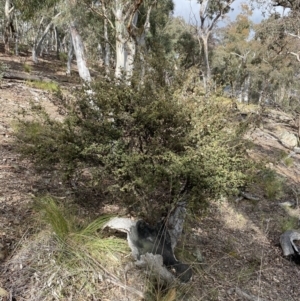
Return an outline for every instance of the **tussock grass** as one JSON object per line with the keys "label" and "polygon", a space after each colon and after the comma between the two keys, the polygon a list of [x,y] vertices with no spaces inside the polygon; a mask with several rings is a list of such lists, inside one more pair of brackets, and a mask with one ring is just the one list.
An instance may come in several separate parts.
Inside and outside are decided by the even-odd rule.
{"label": "tussock grass", "polygon": [[27,73],[31,73],[32,69],[33,68],[29,65],[25,63],[23,65],[23,70]]}
{"label": "tussock grass", "polygon": [[299,218],[295,216],[286,216],[288,217],[283,217],[280,221],[280,227],[282,232],[286,232],[285,231],[298,228]]}
{"label": "tussock grass", "polygon": [[[94,296],[100,300],[103,296],[111,293],[104,282],[104,278],[110,278],[116,282],[125,282],[120,272],[126,264],[126,260],[124,255],[128,255],[130,251],[126,240],[105,234],[102,229],[104,225],[112,216],[106,215],[102,216],[85,226],[77,227],[75,222],[68,218],[68,212],[50,196],[46,196],[35,200],[36,207],[41,213],[41,219],[52,229],[52,236],[55,242],[55,246],[52,251],[51,264],[47,265],[47,270],[45,283],[51,283],[51,292],[46,284],[43,288],[45,291],[45,295],[54,296],[58,296],[61,301],[73,295],[73,300],[86,300],[84,296]],[[145,292],[145,300],[169,301],[178,300],[194,300],[192,294],[193,289],[192,283],[186,284],[181,284],[177,282],[170,284],[166,284],[150,273],[148,276],[137,279],[137,283],[144,284]],[[42,265],[34,268],[40,271],[46,268]],[[134,294],[129,300],[137,300]],[[39,258],[46,256],[46,255],[37,254]],[[45,300],[52,300],[48,296]],[[119,292],[123,294],[124,290]]]}
{"label": "tussock grass", "polygon": [[36,208],[42,212],[43,218],[46,223],[49,224],[56,235],[59,239],[64,239],[70,232],[70,227],[71,227],[66,219],[63,214],[61,210],[50,196],[45,196],[45,197],[35,201],[36,207]]}
{"label": "tussock grass", "polygon": [[[124,263],[124,257],[130,253],[126,240],[121,239],[111,236],[107,236],[102,230],[103,226],[111,216],[102,216],[85,226],[78,226],[73,219],[68,217],[68,211],[62,206],[58,204],[50,195],[35,199],[35,207],[40,213],[40,220],[50,228],[51,232],[42,236],[38,235],[39,238],[36,243],[41,247],[35,248],[35,255],[32,256],[32,245],[24,246],[24,261],[30,259],[30,268],[34,269],[39,278],[32,276],[30,288],[39,292],[38,297],[34,300],[53,300],[53,298],[66,301],[69,297],[73,300],[86,300],[94,296],[99,301],[103,295],[111,293],[104,281],[105,277],[117,278],[116,273]],[[24,275],[24,279],[18,274],[24,281],[28,282],[28,275]]]}

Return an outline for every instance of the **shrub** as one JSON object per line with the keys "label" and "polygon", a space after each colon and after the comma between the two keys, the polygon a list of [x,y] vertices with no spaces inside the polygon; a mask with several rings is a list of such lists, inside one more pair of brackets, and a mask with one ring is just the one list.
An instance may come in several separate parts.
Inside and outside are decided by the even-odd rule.
{"label": "shrub", "polygon": [[67,62],[68,60],[68,54],[64,52],[60,52],[59,55],[59,60],[63,62]]}
{"label": "shrub", "polygon": [[33,121],[21,121],[16,134],[20,151],[26,156],[31,156],[39,166],[48,167],[55,165],[68,179],[87,170],[90,175],[84,186],[110,199],[120,199],[131,204],[139,204],[135,209],[149,214],[150,208],[157,215],[167,211],[173,202],[184,196],[195,205],[203,202],[203,194],[208,193],[213,196],[218,194],[235,193],[239,187],[244,185],[247,178],[246,171],[250,168],[243,155],[244,150],[240,132],[235,131],[229,104],[213,97],[210,101],[196,101],[192,99],[179,100],[171,87],[155,83],[155,76],[150,76],[142,85],[134,81],[131,86],[121,82],[116,83],[105,80],[99,81],[92,86],[92,95],[83,90],[78,92],[76,101],[69,109],[69,114],[63,122],[51,120],[41,109],[37,108],[38,117]]}
{"label": "shrub", "polygon": [[285,180],[283,178],[276,174],[275,170],[267,169],[267,168],[263,170],[262,171],[260,175],[260,184],[261,184],[264,191],[266,197],[271,200],[273,199],[278,200],[284,195],[285,184]]}

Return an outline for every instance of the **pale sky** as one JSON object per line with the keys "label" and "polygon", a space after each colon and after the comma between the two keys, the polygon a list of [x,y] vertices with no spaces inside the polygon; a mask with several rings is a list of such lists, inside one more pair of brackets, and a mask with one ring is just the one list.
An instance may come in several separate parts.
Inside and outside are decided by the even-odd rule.
{"label": "pale sky", "polygon": [[[187,21],[194,18],[194,14],[198,17],[199,5],[196,0],[174,0],[175,6],[174,16],[181,16]],[[232,8],[235,9],[228,14],[231,20],[234,20],[241,10],[240,8],[242,3],[250,3],[250,1],[244,0],[235,0],[233,3]],[[264,18],[261,9],[255,9],[251,18],[255,23],[258,23]]]}

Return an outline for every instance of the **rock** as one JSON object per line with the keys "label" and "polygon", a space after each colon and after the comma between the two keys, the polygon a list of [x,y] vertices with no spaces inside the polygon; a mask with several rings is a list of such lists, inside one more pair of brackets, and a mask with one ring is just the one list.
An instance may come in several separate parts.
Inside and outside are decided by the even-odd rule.
{"label": "rock", "polygon": [[298,140],[295,134],[289,132],[285,130],[280,133],[279,138],[280,143],[287,148],[292,149],[294,149],[298,144]]}
{"label": "rock", "polygon": [[300,154],[300,147],[294,147],[294,151],[296,154]]}
{"label": "rock", "polygon": [[9,292],[8,292],[4,289],[0,287],[0,297],[3,298],[8,297],[9,296]]}

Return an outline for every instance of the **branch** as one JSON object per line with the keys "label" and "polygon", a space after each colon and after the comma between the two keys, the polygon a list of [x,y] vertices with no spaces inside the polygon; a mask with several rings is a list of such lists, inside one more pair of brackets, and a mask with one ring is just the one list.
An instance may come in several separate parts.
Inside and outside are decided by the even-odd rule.
{"label": "branch", "polygon": [[297,35],[292,33],[286,32],[286,34],[295,38],[296,38],[300,39],[300,35]]}
{"label": "branch", "polygon": [[13,5],[8,12],[8,14],[9,14],[13,11],[15,7]]}
{"label": "branch", "polygon": [[89,7],[90,10],[100,16],[105,18],[109,23],[112,29],[115,29],[114,25],[110,19],[108,17],[106,13],[106,9],[104,5],[102,5],[102,7],[103,13],[101,13],[92,6]]}
{"label": "branch", "polygon": [[288,53],[288,54],[292,54],[292,55],[296,56],[298,62],[299,61],[300,63],[300,54],[299,53],[289,52]]}
{"label": "branch", "polygon": [[230,8],[230,6],[233,2],[235,0],[230,0],[224,7],[220,9],[220,11],[213,20],[210,26],[209,27],[208,31],[211,31],[212,29],[215,25],[219,18],[223,16],[224,15],[224,11],[228,8]]}

